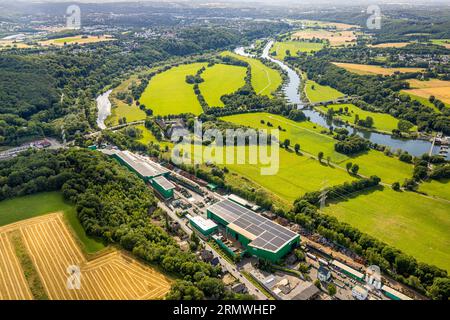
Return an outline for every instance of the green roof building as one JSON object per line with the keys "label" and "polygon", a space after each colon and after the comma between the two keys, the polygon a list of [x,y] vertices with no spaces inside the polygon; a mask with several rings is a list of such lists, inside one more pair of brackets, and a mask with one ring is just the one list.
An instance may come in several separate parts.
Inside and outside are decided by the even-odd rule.
{"label": "green roof building", "polygon": [[160,176],[168,176],[170,171],[159,164],[151,160],[147,157],[132,153],[128,151],[113,150],[109,150],[103,149],[102,152],[115,158],[118,162],[125,166],[131,171],[135,173],[142,179],[146,182],[150,182],[151,179]]}
{"label": "green roof building", "polygon": [[189,220],[190,225],[204,237],[208,237],[212,234],[218,230],[218,225],[213,221],[209,219],[206,219],[201,216],[193,216],[195,217],[190,217]]}
{"label": "green roof building", "polygon": [[277,262],[299,245],[300,241],[300,235],[266,218],[261,216],[250,210],[230,200],[224,200],[211,206],[207,210],[207,217],[226,229],[226,233],[228,238],[232,237],[239,242],[245,248],[246,252],[259,258],[273,262]]}
{"label": "green roof building", "polygon": [[163,176],[159,176],[152,179],[151,180],[151,184],[154,189],[166,199],[168,199],[173,198],[174,194],[175,185]]}

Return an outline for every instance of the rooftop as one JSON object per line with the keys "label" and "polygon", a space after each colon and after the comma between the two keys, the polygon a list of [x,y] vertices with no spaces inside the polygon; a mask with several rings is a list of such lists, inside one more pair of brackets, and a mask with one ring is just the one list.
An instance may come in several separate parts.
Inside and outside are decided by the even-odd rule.
{"label": "rooftop", "polygon": [[105,153],[111,155],[115,155],[123,161],[130,167],[138,173],[143,177],[154,177],[162,175],[170,171],[159,164],[151,160],[147,157],[141,156],[127,151],[113,150],[109,150],[106,152],[102,150]]}
{"label": "rooftop", "polygon": [[163,188],[163,189],[167,191],[167,190],[171,190],[175,188],[175,185],[163,176],[159,176],[154,178],[153,177],[153,181]]}
{"label": "rooftop", "polygon": [[300,236],[299,235],[286,228],[279,225],[266,218],[261,216],[250,210],[243,207],[235,202],[228,200],[224,200],[209,207],[208,210],[228,223],[228,227],[251,240],[250,246],[272,252],[276,252],[282,248],[287,243]]}
{"label": "rooftop", "polygon": [[193,216],[195,217],[190,217],[189,220],[193,222],[204,231],[207,231],[213,228],[217,227],[217,224],[213,221],[209,219],[206,219],[201,216]]}

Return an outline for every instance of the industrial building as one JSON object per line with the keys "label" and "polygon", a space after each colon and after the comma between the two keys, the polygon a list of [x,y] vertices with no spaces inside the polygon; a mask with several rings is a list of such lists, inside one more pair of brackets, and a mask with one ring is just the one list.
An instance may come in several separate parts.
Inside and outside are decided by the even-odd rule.
{"label": "industrial building", "polygon": [[169,177],[170,171],[159,164],[146,157],[126,151],[102,149],[101,152],[110,156],[117,160],[120,163],[139,176],[143,180],[148,183],[165,199],[173,198],[174,194],[175,185],[165,177]]}
{"label": "industrial building", "polygon": [[175,185],[164,177],[165,176],[158,176],[152,179],[151,180],[151,184],[154,189],[166,199],[168,199],[173,198],[174,194]]}
{"label": "industrial building", "polygon": [[156,177],[163,176],[168,176],[170,171],[159,164],[153,161],[146,157],[135,154],[128,151],[112,150],[101,150],[102,152],[111,156],[117,160],[120,163],[138,175],[142,179],[146,182],[150,182],[151,179]]}
{"label": "industrial building", "polygon": [[277,262],[296,247],[300,244],[300,236],[288,229],[279,225],[232,201],[228,200],[224,200],[211,206],[207,210],[207,217],[215,222],[219,225],[225,228],[227,237],[232,237],[240,243],[248,254],[273,262]]}
{"label": "industrial building", "polygon": [[203,237],[206,238],[210,236],[210,235],[218,230],[218,225],[213,221],[209,219],[206,219],[201,216],[196,216],[192,217],[190,216],[188,217],[190,225]]}
{"label": "industrial building", "polygon": [[340,262],[336,260],[333,260],[331,265],[341,272],[349,276],[358,281],[363,282],[365,281],[365,275],[362,273]]}
{"label": "industrial building", "polygon": [[381,290],[382,291],[384,295],[393,300],[413,300],[413,299],[398,291],[385,285],[382,285]]}

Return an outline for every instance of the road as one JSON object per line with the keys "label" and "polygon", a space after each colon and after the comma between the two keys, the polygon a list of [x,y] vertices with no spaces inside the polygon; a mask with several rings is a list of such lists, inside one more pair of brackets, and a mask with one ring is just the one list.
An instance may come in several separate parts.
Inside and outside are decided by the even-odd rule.
{"label": "road", "polygon": [[[267,297],[256,288],[247,278],[240,273],[236,266],[221,257],[221,255],[205,241],[201,240],[205,247],[205,249],[212,251],[214,256],[218,258],[222,266],[232,275],[246,286],[248,290],[248,293],[254,296],[259,300],[267,300]],[[158,202],[158,207],[162,209],[167,212],[170,218],[179,223],[182,229],[186,234],[190,236],[193,231],[187,226],[183,220],[179,217],[167,206],[162,202]]]}

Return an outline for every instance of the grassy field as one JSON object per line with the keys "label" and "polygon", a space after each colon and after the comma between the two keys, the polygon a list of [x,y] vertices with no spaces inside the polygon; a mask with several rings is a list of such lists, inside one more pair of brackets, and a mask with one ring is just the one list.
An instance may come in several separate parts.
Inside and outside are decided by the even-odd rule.
{"label": "grassy field", "polygon": [[299,40],[306,39],[310,40],[315,38],[327,40],[329,41],[331,46],[355,45],[356,41],[356,34],[352,31],[337,31],[335,32],[322,29],[307,29],[295,32],[292,36],[292,40]]}
{"label": "grassy field", "polygon": [[220,64],[217,64],[206,69],[202,76],[205,81],[199,85],[200,90],[209,106],[214,107],[222,107],[224,105],[220,98],[224,95],[233,93],[245,85],[245,78],[247,69],[243,67]]}
{"label": "grassy field", "polygon": [[145,112],[143,111],[137,106],[135,101],[130,105],[121,100],[117,98],[117,94],[122,93],[129,92],[129,88],[133,82],[140,83],[140,81],[136,75],[132,75],[130,78],[124,81],[113,90],[109,98],[112,105],[111,114],[105,121],[105,125],[110,126],[119,125],[119,119],[125,117],[129,123],[130,122],[141,120],[145,120],[146,116]]}
{"label": "grassy field", "polygon": [[367,176],[376,175],[380,177],[384,183],[403,182],[404,179],[412,176],[413,166],[402,162],[395,158],[387,157],[382,153],[374,150],[355,156],[349,157],[334,150],[335,139],[327,135],[321,134],[323,128],[308,121],[300,122],[295,122],[280,116],[264,113],[253,113],[251,114],[246,114],[223,117],[222,120],[250,127],[268,129],[269,127],[265,124],[261,124],[261,120],[272,123],[274,128],[280,126],[287,131],[280,133],[280,140],[283,141],[287,138],[290,139],[292,148],[296,143],[300,143],[301,151],[317,156],[320,151],[324,152],[325,160],[329,155],[332,162],[336,163],[345,168],[345,162],[349,161],[360,165],[360,174]]}
{"label": "grassy field", "polygon": [[450,233],[449,206],[448,202],[430,199],[410,192],[397,192],[385,187],[383,191],[379,190],[362,194],[347,201],[329,205],[325,210],[325,212],[336,217],[341,221],[346,222],[367,233],[415,257],[420,261],[430,263],[450,271]]}
{"label": "grassy field", "polygon": [[[259,186],[273,193],[285,201],[290,204],[296,199],[301,196],[306,192],[318,190],[326,184],[331,185],[340,184],[355,179],[343,170],[327,165],[325,160],[321,165],[318,160],[312,158],[306,155],[296,154],[293,150],[289,151],[282,149],[279,154],[279,171],[274,175],[261,175],[261,168],[269,167],[260,163],[256,164],[240,164],[234,163],[225,165],[229,170],[251,180]],[[213,148],[211,147],[206,147],[202,150],[208,154],[202,159],[205,161],[212,161],[213,157],[208,155]],[[238,149],[245,148],[244,152],[248,155],[248,147],[234,147],[235,156]],[[215,148],[222,155],[222,148]],[[225,152],[231,152],[229,148]]]}
{"label": "grassy field", "polygon": [[425,70],[421,68],[388,68],[380,66],[370,65],[358,64],[346,63],[342,63],[334,62],[335,65],[345,69],[348,71],[358,74],[367,75],[372,75],[376,74],[379,75],[391,75],[397,72],[403,73],[410,72],[419,72]]}
{"label": "grassy field", "polygon": [[138,141],[142,143],[147,145],[151,143],[158,144],[162,148],[166,146],[172,147],[171,146],[173,145],[169,142],[163,141],[158,141],[151,131],[147,129],[144,125],[136,125],[135,127],[140,130],[142,131],[142,136]]}
{"label": "grassy field", "polygon": [[358,115],[360,119],[365,119],[369,116],[374,119],[374,129],[391,133],[393,129],[397,129],[398,120],[389,114],[372,112],[364,110],[352,104],[339,104],[335,105],[329,105],[328,107],[322,106],[316,108],[326,113],[328,109],[338,110],[343,107],[345,113],[345,107],[349,108],[348,109],[348,113],[346,114],[343,113],[335,116],[349,123],[354,124],[356,115]]}
{"label": "grassy field", "polygon": [[19,221],[43,215],[48,213],[59,212],[64,212],[64,216],[88,253],[94,253],[104,248],[104,245],[100,242],[87,236],[76,215],[75,207],[65,202],[61,193],[55,192],[48,192],[6,200],[0,202],[0,226],[7,225]]}
{"label": "grassy field", "polygon": [[273,52],[275,52],[275,56],[279,59],[283,61],[286,56],[286,51],[289,49],[291,56],[297,56],[297,52],[305,52],[309,53],[321,50],[325,45],[322,43],[316,43],[301,41],[288,41],[286,42],[276,42],[271,50]]}
{"label": "grassy field", "polygon": [[450,39],[433,39],[431,40],[433,44],[435,44],[446,47],[448,49],[450,49]]}
{"label": "grassy field", "polygon": [[328,86],[323,86],[311,80],[307,80],[305,86],[305,91],[309,101],[313,103],[332,100],[345,96],[346,95]]}
{"label": "grassy field", "polygon": [[427,99],[432,95],[446,104],[450,104],[450,81],[439,80],[437,79],[433,79],[426,81],[421,81],[416,79],[407,80],[410,84],[411,89],[407,90],[404,90],[404,92]]}
{"label": "grassy field", "polygon": [[446,179],[448,180],[441,180],[439,181],[433,180],[421,183],[419,187],[419,191],[425,193],[430,196],[439,198],[444,199],[450,201],[450,179]]}
{"label": "grassy field", "polygon": [[192,63],[194,64],[181,65],[159,74],[153,77],[148,86],[145,90],[140,99],[140,103],[153,110],[153,115],[163,115],[187,113],[192,113],[199,116],[203,111],[196,97],[192,86],[185,81],[187,75],[195,75],[199,69],[206,65],[206,63]]}
{"label": "grassy field", "polygon": [[228,55],[240,59],[249,63],[251,67],[252,77],[252,85],[254,89],[257,94],[264,95],[272,97],[272,93],[278,89],[282,82],[282,78],[280,74],[277,70],[270,68],[265,65],[257,59],[246,57],[241,56],[230,52],[226,52],[222,55]]}

